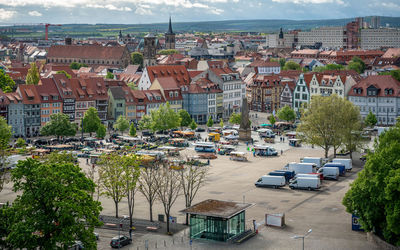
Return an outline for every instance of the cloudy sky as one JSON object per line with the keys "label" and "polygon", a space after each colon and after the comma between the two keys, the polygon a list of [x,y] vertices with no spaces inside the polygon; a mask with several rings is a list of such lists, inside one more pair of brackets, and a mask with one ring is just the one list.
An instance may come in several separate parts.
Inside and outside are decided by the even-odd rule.
{"label": "cloudy sky", "polygon": [[0,23],[40,23],[44,22],[57,23],[119,23],[130,24],[145,23],[166,22],[170,13],[175,21],[179,22],[194,21],[227,20],[238,19],[293,19],[297,20],[322,19],[330,19],[373,15],[400,16],[400,0],[394,0],[0,0]]}

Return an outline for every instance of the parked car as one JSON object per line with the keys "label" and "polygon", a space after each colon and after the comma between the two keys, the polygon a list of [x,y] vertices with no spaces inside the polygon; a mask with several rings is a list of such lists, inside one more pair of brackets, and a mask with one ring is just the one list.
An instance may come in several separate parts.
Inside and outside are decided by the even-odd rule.
{"label": "parked car", "polygon": [[203,128],[200,127],[196,128],[195,132],[203,132],[207,131]]}
{"label": "parked car", "polygon": [[151,136],[155,134],[149,131],[142,131],[142,136]]}
{"label": "parked car", "polygon": [[69,250],[80,250],[84,249],[84,247],[81,241],[75,241],[74,245],[72,245],[72,246],[67,249]]}
{"label": "parked car", "polygon": [[128,245],[132,243],[132,239],[126,236],[122,235],[121,236],[117,236],[113,237],[110,243],[110,246],[113,248],[117,248],[119,247]]}
{"label": "parked car", "polygon": [[90,154],[85,152],[86,153],[83,153],[77,154],[77,157],[80,158],[90,158]]}

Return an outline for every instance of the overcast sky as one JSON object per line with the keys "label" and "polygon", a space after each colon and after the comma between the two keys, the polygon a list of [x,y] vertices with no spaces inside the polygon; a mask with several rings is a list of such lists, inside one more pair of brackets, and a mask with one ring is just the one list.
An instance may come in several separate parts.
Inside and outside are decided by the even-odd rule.
{"label": "overcast sky", "polygon": [[244,19],[292,19],[299,20],[322,19],[331,19],[373,15],[400,16],[400,0],[0,0],[0,23],[42,23],[46,22],[55,23],[115,23],[132,24],[166,22],[171,13],[174,22]]}

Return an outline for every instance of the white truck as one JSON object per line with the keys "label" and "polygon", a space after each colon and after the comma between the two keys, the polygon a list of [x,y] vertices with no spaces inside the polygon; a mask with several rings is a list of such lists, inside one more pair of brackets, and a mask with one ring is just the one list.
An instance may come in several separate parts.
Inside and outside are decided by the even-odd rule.
{"label": "white truck", "polygon": [[280,176],[264,175],[255,182],[255,186],[258,187],[270,187],[277,188],[282,187],[286,185],[286,181],[284,176]]}
{"label": "white truck", "polygon": [[318,170],[321,166],[322,168],[322,158],[320,157],[305,157],[301,159],[301,162],[304,163],[312,163],[316,164]]}
{"label": "white truck", "polygon": [[333,167],[323,167],[318,170],[318,173],[322,173],[324,179],[329,179],[338,180],[339,176],[339,168]]}
{"label": "white truck", "polygon": [[316,164],[312,163],[302,163],[290,162],[284,169],[286,170],[293,171],[297,174],[303,173],[304,174],[312,173],[316,173],[317,169],[317,168]]}
{"label": "white truck", "polygon": [[317,175],[315,174],[297,174],[296,173],[295,178],[301,177],[312,178],[319,178],[317,179],[321,178]]}
{"label": "white truck", "polygon": [[320,188],[321,186],[320,179],[318,178],[300,177],[296,177],[290,181],[289,186],[292,189],[302,189],[315,190]]}
{"label": "white truck", "polygon": [[347,171],[351,171],[352,169],[352,161],[351,159],[335,158],[331,161],[334,163],[340,163],[344,165],[345,165],[346,172]]}

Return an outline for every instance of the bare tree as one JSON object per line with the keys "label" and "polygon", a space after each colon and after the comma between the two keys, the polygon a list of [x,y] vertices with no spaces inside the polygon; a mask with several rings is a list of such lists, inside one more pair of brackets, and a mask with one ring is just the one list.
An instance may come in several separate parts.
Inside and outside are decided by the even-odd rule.
{"label": "bare tree", "polygon": [[126,175],[124,169],[123,163],[124,163],[123,157],[119,156],[118,154],[112,153],[113,154],[104,155],[102,156],[98,165],[100,166],[99,171],[99,175],[100,179],[101,187],[104,192],[100,193],[108,197],[112,198],[114,202],[116,211],[116,216],[118,219],[118,205],[121,200],[125,197],[127,192],[126,189]]}
{"label": "bare tree", "polygon": [[141,173],[139,180],[140,185],[139,186],[139,190],[145,197],[149,204],[150,220],[152,223],[153,221],[153,205],[157,198],[157,191],[158,187],[156,181],[158,168],[157,164],[153,166],[144,168]]}
{"label": "bare tree", "polygon": [[167,221],[167,233],[170,234],[169,221],[170,213],[171,209],[177,198],[181,193],[181,187],[182,189],[181,180],[179,177],[179,171],[169,169],[165,167],[160,169],[158,173],[158,177],[156,180],[158,188],[157,191],[157,195],[159,199],[163,205],[165,214]]}
{"label": "bare tree", "polygon": [[[179,172],[180,176],[182,189],[185,199],[185,204],[186,208],[190,207],[191,206],[194,199],[197,194],[199,189],[203,186],[206,180],[208,169],[207,167],[201,167],[190,165],[186,165],[184,170],[183,170]],[[186,225],[188,225],[188,214],[186,214]]]}
{"label": "bare tree", "polygon": [[101,188],[100,187],[100,179],[98,171],[98,169],[93,163],[92,167],[91,167],[86,171],[85,172],[86,177],[92,180],[95,184],[96,185],[95,190],[94,189],[91,193],[91,196],[93,199],[95,191],[97,196],[97,201],[99,200]]}
{"label": "bare tree", "polygon": [[133,224],[133,216],[135,197],[136,192],[137,193],[138,189],[137,185],[140,174],[139,163],[139,161],[137,157],[133,155],[129,155],[131,156],[122,156],[125,160],[124,164],[123,164],[126,177],[125,179],[127,196],[130,222],[130,228],[132,228]]}

